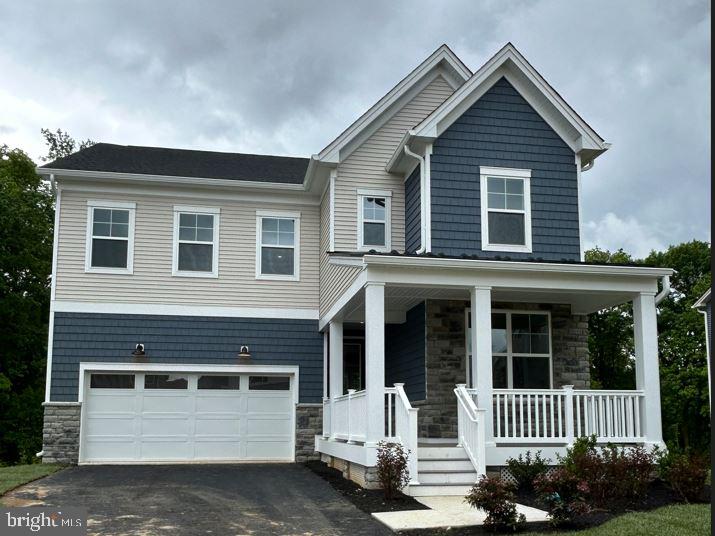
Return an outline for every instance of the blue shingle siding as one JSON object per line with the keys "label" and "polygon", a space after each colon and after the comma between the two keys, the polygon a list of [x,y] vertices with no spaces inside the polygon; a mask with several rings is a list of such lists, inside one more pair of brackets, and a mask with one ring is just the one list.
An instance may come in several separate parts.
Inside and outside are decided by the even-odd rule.
{"label": "blue shingle siding", "polygon": [[[485,257],[507,256],[514,259],[541,258],[548,260],[580,260],[577,175],[574,152],[538,114],[506,79],[502,78],[458,119],[435,141],[431,158],[431,186],[432,252],[449,255],[476,254]],[[480,207],[480,166],[531,169],[532,253],[483,252],[481,248]]]}
{"label": "blue shingle siding", "polygon": [[425,307],[424,302],[407,311],[405,324],[386,324],[386,330],[385,367],[386,385],[390,386],[396,383],[404,383],[406,393],[410,401],[424,400],[426,395],[425,358]]}
{"label": "blue shingle siding", "polygon": [[320,402],[322,398],[323,364],[323,340],[315,320],[174,316],[73,313],[55,313],[53,343],[51,401],[76,401],[78,397],[79,362],[132,362],[131,353],[137,343],[144,343],[149,363],[237,364],[237,354],[241,345],[249,345],[253,362],[260,364],[299,366],[299,398],[301,402]]}
{"label": "blue shingle siding", "polygon": [[420,203],[421,199],[420,184],[420,166],[418,165],[405,182],[405,251],[409,253],[413,253],[420,247],[421,243],[420,226],[421,228],[421,214]]}

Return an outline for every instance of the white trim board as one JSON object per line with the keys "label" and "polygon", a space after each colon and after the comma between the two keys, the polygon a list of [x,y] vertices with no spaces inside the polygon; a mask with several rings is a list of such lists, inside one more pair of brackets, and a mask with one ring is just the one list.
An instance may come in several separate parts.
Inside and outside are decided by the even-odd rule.
{"label": "white trim board", "polygon": [[55,312],[93,313],[137,315],[197,316],[243,318],[262,318],[318,320],[319,315],[318,309],[245,307],[230,307],[171,304],[88,302],[60,300],[55,300],[51,304]]}

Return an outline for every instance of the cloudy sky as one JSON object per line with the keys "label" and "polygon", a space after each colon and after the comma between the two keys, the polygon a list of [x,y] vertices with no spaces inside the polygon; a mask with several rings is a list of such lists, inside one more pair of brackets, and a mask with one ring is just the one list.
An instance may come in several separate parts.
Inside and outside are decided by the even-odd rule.
{"label": "cloudy sky", "polygon": [[73,1],[53,2],[0,0],[0,142],[26,150],[35,160],[45,153],[40,128],[63,128],[76,137],[116,143],[307,156],[316,153],[444,41],[474,70],[510,40],[564,97],[613,146],[583,178],[584,221],[587,244],[613,249],[621,247],[638,256],[691,238],[710,240],[710,1],[700,0],[574,2],[570,0],[514,1],[284,1]]}

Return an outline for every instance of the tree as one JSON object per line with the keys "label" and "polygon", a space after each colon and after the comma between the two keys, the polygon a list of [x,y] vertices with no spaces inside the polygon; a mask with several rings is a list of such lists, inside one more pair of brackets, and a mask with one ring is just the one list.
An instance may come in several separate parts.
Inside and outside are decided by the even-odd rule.
{"label": "tree", "polygon": [[44,395],[44,384],[53,234],[53,197],[48,187],[35,172],[35,163],[20,149],[11,150],[4,145],[0,149],[0,326],[0,408],[0,462],[11,463],[33,461],[42,444],[42,402]]}
{"label": "tree", "polygon": [[51,161],[68,156],[76,151],[92,146],[96,143],[89,139],[79,142],[73,139],[68,133],[58,129],[53,133],[48,129],[44,128],[40,130],[48,147],[48,155],[40,159],[45,162]]}
{"label": "tree", "polygon": [[[664,252],[653,252],[643,261],[635,261],[622,250],[612,253],[596,248],[587,252],[586,259],[590,262],[616,263],[635,262],[650,266],[674,268],[676,272],[671,279],[672,293],[660,303],[658,309],[659,350],[662,413],[664,438],[669,445],[704,450],[708,448],[710,439],[706,347],[702,316],[692,308],[693,303],[711,286],[710,262],[712,249],[708,243],[696,240],[670,247]],[[591,364],[592,382],[595,387],[607,389],[631,389],[635,387],[632,303],[600,311],[589,316],[589,349]]]}
{"label": "tree", "polygon": [[693,241],[670,247],[664,252],[654,252],[645,259],[645,264],[672,268],[676,271],[671,279],[672,293],[659,306],[658,322],[662,409],[664,434],[668,440],[682,447],[702,450],[709,447],[710,431],[709,414],[709,397],[707,377],[707,359],[703,316],[692,308],[692,304],[711,286],[711,247],[707,242]]}
{"label": "tree", "polygon": [[[632,304],[627,303],[600,311],[589,316],[589,336],[588,340],[589,350],[591,381],[593,388],[616,389],[635,389],[633,322]],[[621,249],[614,253],[596,248],[586,252],[586,261],[594,263],[623,264],[634,263],[632,257]]]}

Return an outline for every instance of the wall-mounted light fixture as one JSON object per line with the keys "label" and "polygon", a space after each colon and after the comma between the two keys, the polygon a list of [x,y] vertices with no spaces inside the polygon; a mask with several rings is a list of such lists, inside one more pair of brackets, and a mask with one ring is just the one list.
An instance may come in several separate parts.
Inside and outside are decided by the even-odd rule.
{"label": "wall-mounted light fixture", "polygon": [[146,357],[145,346],[141,343],[137,343],[134,350],[131,355],[137,358],[142,358]]}
{"label": "wall-mounted light fixture", "polygon": [[238,361],[241,363],[247,363],[251,361],[251,354],[248,346],[247,345],[243,345],[240,347],[240,351],[238,355]]}

